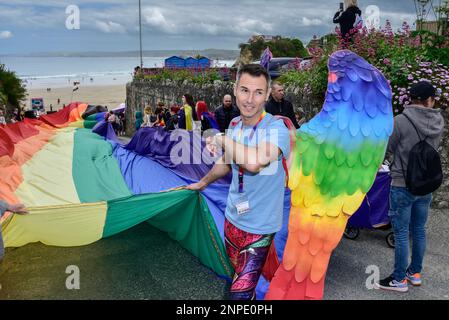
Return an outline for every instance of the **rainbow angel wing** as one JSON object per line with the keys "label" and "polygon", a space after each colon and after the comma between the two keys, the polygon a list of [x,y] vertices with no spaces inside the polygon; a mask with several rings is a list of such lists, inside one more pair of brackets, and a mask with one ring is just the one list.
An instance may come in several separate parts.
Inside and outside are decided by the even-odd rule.
{"label": "rainbow angel wing", "polygon": [[393,129],[392,98],[391,88],[382,73],[356,54],[348,50],[342,50],[332,54],[328,63],[329,74],[326,98],[321,112],[298,130],[293,162],[290,172],[289,186],[292,191],[292,204],[289,221],[289,232],[282,263],[279,267],[271,283],[266,299],[321,299],[323,295],[325,276],[331,254],[340,241],[348,219],[359,207],[374,181],[379,167],[382,163],[389,137]]}

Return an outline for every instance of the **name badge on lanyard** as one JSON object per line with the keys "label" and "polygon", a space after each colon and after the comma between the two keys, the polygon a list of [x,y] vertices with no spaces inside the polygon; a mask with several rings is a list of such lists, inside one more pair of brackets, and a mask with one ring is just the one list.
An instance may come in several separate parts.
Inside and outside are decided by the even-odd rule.
{"label": "name badge on lanyard", "polygon": [[[244,191],[244,172],[243,168],[239,166],[238,180],[239,184],[239,197],[235,205],[236,205],[237,213],[240,215],[247,213],[250,211],[250,205],[248,197]],[[251,140],[259,124],[265,116],[266,112],[264,111],[263,113],[256,124],[252,129],[252,131],[249,138]],[[239,133],[239,143],[243,143],[241,137],[242,139],[243,133],[243,122],[242,125],[241,129]]]}

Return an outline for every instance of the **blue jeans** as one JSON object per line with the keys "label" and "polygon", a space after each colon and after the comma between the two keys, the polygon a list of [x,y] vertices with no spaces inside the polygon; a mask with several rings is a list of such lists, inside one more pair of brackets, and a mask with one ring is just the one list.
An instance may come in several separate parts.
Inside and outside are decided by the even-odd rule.
{"label": "blue jeans", "polygon": [[[393,228],[395,240],[395,263],[393,277],[396,281],[401,281],[405,279],[407,270],[410,274],[421,273],[422,267],[426,246],[426,224],[428,215],[428,211],[432,198],[432,194],[421,196],[412,195],[405,187],[397,187],[391,186],[390,193],[390,204],[389,215]],[[408,266],[409,254],[409,233],[411,234],[412,242],[412,255],[411,264]]]}

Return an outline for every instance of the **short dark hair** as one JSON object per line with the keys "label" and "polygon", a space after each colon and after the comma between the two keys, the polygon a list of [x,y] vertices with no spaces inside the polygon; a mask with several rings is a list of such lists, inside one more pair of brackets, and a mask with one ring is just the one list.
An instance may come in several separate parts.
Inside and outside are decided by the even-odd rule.
{"label": "short dark hair", "polygon": [[275,85],[282,86],[284,85],[278,80],[273,80],[275,81],[272,81],[271,86],[273,89]]}
{"label": "short dark hair", "polygon": [[238,70],[236,83],[238,83],[240,79],[243,74],[248,74],[253,77],[257,77],[264,76],[267,82],[267,88],[269,88],[271,84],[271,80],[269,75],[265,68],[258,64],[247,64],[245,65],[244,65]]}
{"label": "short dark hair", "polygon": [[435,97],[436,95],[436,90],[435,88],[430,82],[426,81],[421,81],[417,83],[412,85],[409,91],[411,99],[411,100],[416,101],[421,101],[421,102],[426,100],[430,97]]}

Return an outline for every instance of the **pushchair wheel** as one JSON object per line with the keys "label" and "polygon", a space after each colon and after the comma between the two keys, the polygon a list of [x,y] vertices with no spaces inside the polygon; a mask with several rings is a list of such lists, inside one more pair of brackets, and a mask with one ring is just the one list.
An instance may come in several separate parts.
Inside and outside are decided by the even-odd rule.
{"label": "pushchair wheel", "polygon": [[360,230],[358,228],[350,227],[346,227],[344,233],[344,237],[351,240],[355,240],[359,235],[360,234]]}
{"label": "pushchair wheel", "polygon": [[391,248],[395,248],[395,241],[394,234],[395,233],[391,232],[386,236],[386,241],[389,247]]}

